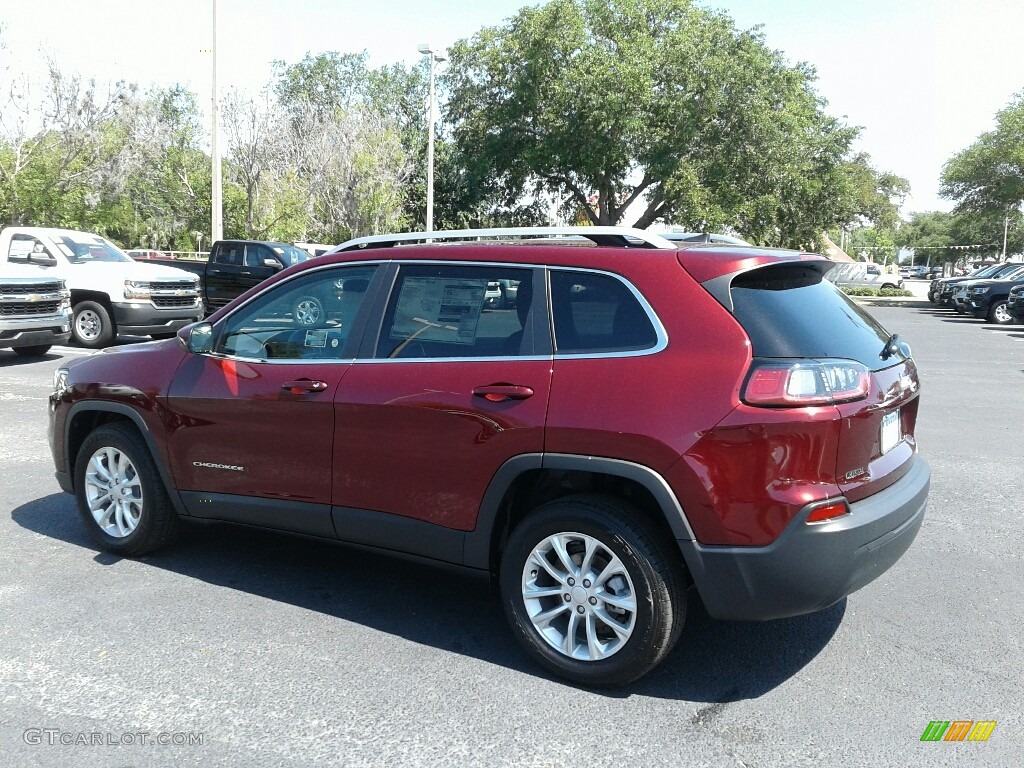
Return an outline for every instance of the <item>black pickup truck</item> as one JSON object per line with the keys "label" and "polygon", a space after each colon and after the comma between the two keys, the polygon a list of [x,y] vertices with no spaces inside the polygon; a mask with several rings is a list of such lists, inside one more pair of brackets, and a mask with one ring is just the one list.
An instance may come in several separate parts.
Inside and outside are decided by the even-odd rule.
{"label": "black pickup truck", "polygon": [[[200,279],[200,288],[206,312],[210,313],[225,305],[249,289],[287,267],[313,258],[308,252],[291,244],[276,242],[241,240],[223,240],[214,243],[208,261],[198,261],[183,259],[148,259],[142,263],[166,263],[198,275]],[[315,311],[317,307],[308,307],[307,311]]]}

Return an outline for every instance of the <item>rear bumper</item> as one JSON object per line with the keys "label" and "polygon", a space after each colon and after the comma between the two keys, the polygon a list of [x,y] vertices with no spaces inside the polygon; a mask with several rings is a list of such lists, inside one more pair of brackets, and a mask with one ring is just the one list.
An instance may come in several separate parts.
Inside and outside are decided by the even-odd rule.
{"label": "rear bumper", "polygon": [[176,332],[187,325],[202,319],[204,312],[203,307],[159,309],[147,303],[135,304],[122,304],[114,303],[113,307],[115,324],[119,333],[134,335],[145,335]]}
{"label": "rear bumper", "polygon": [[895,484],[866,499],[851,504],[851,513],[826,523],[805,524],[810,507],[801,511],[776,541],[765,547],[728,547],[704,546],[692,541],[679,542],[692,577],[710,615],[721,620],[767,620],[810,613],[828,607],[880,576],[908,550],[923,521],[930,481],[930,469],[924,460],[915,455],[911,469]]}

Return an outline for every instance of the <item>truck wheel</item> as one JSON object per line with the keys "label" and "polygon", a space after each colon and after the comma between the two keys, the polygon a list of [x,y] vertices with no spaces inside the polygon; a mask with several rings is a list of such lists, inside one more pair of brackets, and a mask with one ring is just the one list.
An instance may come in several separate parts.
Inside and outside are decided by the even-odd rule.
{"label": "truck wheel", "polygon": [[75,464],[75,485],[79,511],[92,539],[105,550],[128,556],[139,556],[163,547],[176,537],[180,524],[148,448],[135,430],[127,426],[116,424],[97,428],[87,436],[82,445]]}
{"label": "truck wheel", "polygon": [[52,345],[36,345],[17,347],[13,348],[13,351],[17,354],[26,357],[36,357],[44,355],[49,351]]}
{"label": "truck wheel", "polygon": [[325,314],[323,306],[319,299],[313,296],[303,296],[296,303],[293,312],[294,318],[299,325],[312,327],[321,324],[325,318]]}
{"label": "truck wheel", "polygon": [[1000,324],[1008,324],[1013,323],[1014,319],[1009,313],[1006,306],[1006,300],[998,300],[990,306],[987,316],[987,321],[991,323]]}
{"label": "truck wheel", "polygon": [[579,494],[542,505],[513,530],[501,559],[499,579],[504,610],[516,637],[529,654],[545,668],[576,683],[592,686],[619,686],[636,680],[660,663],[677,641],[686,617],[685,575],[680,560],[663,545],[661,535],[638,511],[613,498]]}
{"label": "truck wheel", "polygon": [[72,325],[73,337],[82,346],[87,348],[96,349],[108,346],[112,342],[114,335],[113,324],[108,311],[102,304],[91,301],[82,301],[74,306],[74,316]]}

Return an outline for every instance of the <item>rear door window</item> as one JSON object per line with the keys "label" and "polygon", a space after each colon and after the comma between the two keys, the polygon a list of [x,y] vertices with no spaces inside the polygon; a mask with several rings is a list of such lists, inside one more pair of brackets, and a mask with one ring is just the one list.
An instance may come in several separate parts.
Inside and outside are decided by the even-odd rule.
{"label": "rear door window", "polygon": [[856,360],[874,371],[889,367],[905,359],[902,352],[883,360],[882,352],[889,338],[887,331],[871,316],[813,268],[799,265],[776,265],[753,270],[734,278],[731,288],[734,315],[751,338],[753,356],[761,358],[838,358]]}
{"label": "rear door window", "polygon": [[556,270],[551,272],[551,300],[554,325],[556,354],[628,352],[653,348],[658,343],[658,335],[650,317],[631,290],[619,279],[608,274],[580,271]]}

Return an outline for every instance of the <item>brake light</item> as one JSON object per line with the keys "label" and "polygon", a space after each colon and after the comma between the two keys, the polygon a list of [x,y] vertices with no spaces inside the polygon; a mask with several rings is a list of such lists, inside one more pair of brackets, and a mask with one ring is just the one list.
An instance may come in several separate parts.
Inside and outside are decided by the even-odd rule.
{"label": "brake light", "polygon": [[823,522],[837,518],[849,513],[850,509],[845,500],[839,500],[817,507],[811,511],[806,520],[807,523],[814,523]]}
{"label": "brake light", "polygon": [[866,397],[870,388],[870,372],[867,367],[856,361],[832,359],[816,360],[755,360],[743,392],[743,400],[753,406],[819,406],[853,401]]}

